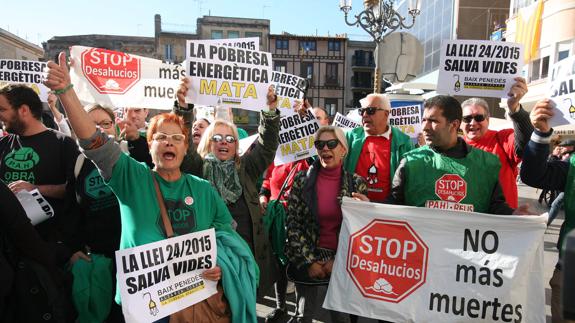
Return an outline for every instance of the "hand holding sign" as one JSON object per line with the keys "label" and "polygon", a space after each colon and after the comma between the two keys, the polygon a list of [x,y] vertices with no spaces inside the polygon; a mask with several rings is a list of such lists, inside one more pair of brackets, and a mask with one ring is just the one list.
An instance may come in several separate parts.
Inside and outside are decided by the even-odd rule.
{"label": "hand holding sign", "polygon": [[507,104],[509,108],[511,113],[516,113],[519,108],[519,103],[522,98],[528,91],[527,85],[525,79],[522,77],[516,77],[514,80],[516,81],[512,86],[508,94],[509,98],[507,100]]}
{"label": "hand holding sign", "polygon": [[61,52],[58,57],[58,64],[50,60],[47,65],[46,75],[44,83],[47,87],[54,91],[60,91],[68,88],[71,84],[70,76],[68,67],[66,61],[66,54],[63,52]]}
{"label": "hand holding sign", "polygon": [[278,97],[275,92],[275,87],[272,85],[270,85],[266,96],[267,104],[269,108],[270,111],[275,111],[273,110],[277,109],[277,101]]}
{"label": "hand holding sign", "polygon": [[546,133],[550,131],[549,120],[553,117],[554,113],[553,109],[555,108],[555,104],[552,100],[548,99],[544,99],[537,102],[535,106],[532,110],[530,114],[531,123],[533,124],[534,128],[541,132]]}
{"label": "hand holding sign", "polygon": [[221,279],[221,268],[217,265],[212,268],[208,269],[207,269],[201,274],[202,278],[209,280],[215,281],[219,281],[217,280]]}
{"label": "hand holding sign", "polygon": [[29,192],[37,188],[36,186],[28,182],[20,180],[8,184],[8,186],[15,195],[18,191],[24,190]]}
{"label": "hand holding sign", "polygon": [[182,77],[179,86],[177,90],[177,98],[179,107],[186,107],[185,97],[186,97],[190,84],[188,78],[184,77]]}

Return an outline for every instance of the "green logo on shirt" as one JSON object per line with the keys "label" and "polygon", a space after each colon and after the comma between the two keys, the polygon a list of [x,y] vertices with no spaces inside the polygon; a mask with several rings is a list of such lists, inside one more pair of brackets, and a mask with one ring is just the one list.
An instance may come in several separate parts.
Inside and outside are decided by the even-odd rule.
{"label": "green logo on shirt", "polygon": [[195,229],[196,225],[195,211],[191,205],[189,206],[185,204],[183,199],[178,201],[170,200],[165,199],[165,202],[168,215],[171,221],[174,232],[180,235],[186,234],[191,232]]}
{"label": "green logo on shirt", "polygon": [[19,171],[32,169],[33,167],[39,163],[40,159],[38,155],[32,148],[28,147],[23,147],[7,154],[4,160],[7,167]]}
{"label": "green logo on shirt", "polygon": [[86,178],[84,184],[85,182],[85,191],[87,195],[94,199],[99,199],[111,195],[112,193],[111,189],[105,184],[103,179],[99,173],[97,169],[93,169],[90,173]]}

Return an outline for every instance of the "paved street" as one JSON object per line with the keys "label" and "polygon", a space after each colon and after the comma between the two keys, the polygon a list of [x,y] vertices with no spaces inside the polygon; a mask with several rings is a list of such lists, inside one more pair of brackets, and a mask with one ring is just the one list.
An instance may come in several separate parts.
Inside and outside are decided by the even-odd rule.
{"label": "paved street", "polygon": [[[551,291],[548,286],[548,282],[551,277],[557,258],[557,250],[555,246],[558,236],[560,227],[563,222],[565,212],[561,211],[559,215],[547,230],[544,239],[545,239],[544,246],[545,268],[544,279],[546,287],[546,308],[547,322],[551,323],[550,304],[550,297]],[[522,184],[520,184],[519,189],[520,205],[525,203],[529,204],[531,210],[537,213],[542,213],[547,212],[548,208],[544,205],[539,205],[537,200],[539,196],[540,191]],[[257,309],[260,322],[264,322],[263,317],[273,309],[275,303],[273,296],[266,296],[265,301],[258,305]],[[316,322],[329,322],[329,317],[326,311],[322,309],[319,314]],[[293,314],[294,306],[295,296],[292,294],[288,296],[288,308]],[[359,323],[368,323],[377,322],[377,320],[365,319],[360,319]]]}

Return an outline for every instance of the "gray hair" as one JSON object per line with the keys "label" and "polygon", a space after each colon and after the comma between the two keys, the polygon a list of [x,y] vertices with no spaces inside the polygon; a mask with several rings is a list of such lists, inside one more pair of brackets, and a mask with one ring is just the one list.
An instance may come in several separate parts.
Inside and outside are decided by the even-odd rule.
{"label": "gray hair", "polygon": [[322,133],[329,132],[330,132],[334,134],[346,151],[346,153],[349,151],[345,134],[341,128],[340,127],[328,125],[329,126],[323,126],[319,128],[315,135],[314,141],[318,141]]}
{"label": "gray hair", "polygon": [[376,102],[379,101],[378,103],[380,103],[382,108],[388,111],[391,111],[391,106],[390,101],[387,95],[378,93],[371,93],[366,96],[365,99],[372,98],[372,97],[376,99]]}
{"label": "gray hair", "polygon": [[471,98],[466,100],[461,104],[462,108],[464,108],[467,106],[477,105],[482,107],[484,110],[487,117],[491,116],[490,115],[489,106],[487,102],[483,99],[479,98]]}

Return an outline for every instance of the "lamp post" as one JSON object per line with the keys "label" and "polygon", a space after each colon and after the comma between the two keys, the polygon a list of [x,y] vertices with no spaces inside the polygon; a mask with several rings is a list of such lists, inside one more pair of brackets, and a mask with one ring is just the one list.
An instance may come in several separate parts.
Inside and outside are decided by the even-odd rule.
{"label": "lamp post", "polygon": [[345,16],[345,21],[347,25],[360,27],[373,37],[374,41],[376,42],[375,59],[376,64],[374,76],[374,93],[379,93],[381,85],[379,54],[379,45],[383,40],[384,36],[389,32],[390,33],[398,29],[409,29],[414,25],[416,17],[420,14],[420,0],[409,0],[408,14],[411,16],[411,23],[406,22],[406,18],[401,16],[393,7],[393,0],[364,0],[364,10],[355,16],[355,21],[349,22],[348,15],[352,8],[352,0],[340,0],[340,10],[344,12]]}

